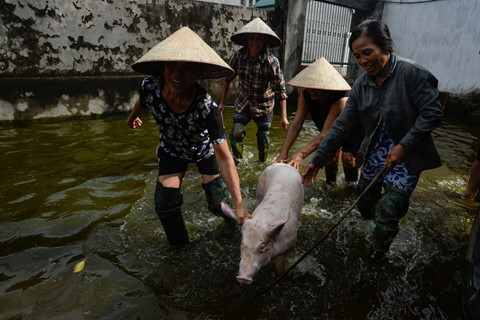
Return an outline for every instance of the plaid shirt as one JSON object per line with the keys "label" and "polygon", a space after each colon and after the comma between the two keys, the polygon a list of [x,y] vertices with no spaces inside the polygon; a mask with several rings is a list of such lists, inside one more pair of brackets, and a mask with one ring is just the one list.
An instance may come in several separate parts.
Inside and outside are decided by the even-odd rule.
{"label": "plaid shirt", "polygon": [[238,51],[234,51],[229,61],[230,65],[235,72],[234,76],[227,80],[231,81],[235,76],[239,75],[238,95],[235,104],[235,112],[240,113],[246,106],[250,105],[251,117],[257,117],[266,115],[272,112],[276,95],[279,100],[284,100],[288,98],[285,92],[285,82],[283,74],[280,68],[280,64],[277,58],[271,54],[264,52],[259,58],[252,62],[249,58],[248,48],[244,47]]}

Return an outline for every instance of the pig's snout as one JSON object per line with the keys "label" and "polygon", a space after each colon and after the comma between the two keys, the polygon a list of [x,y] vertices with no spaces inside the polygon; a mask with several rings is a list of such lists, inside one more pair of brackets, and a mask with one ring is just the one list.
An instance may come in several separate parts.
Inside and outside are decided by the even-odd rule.
{"label": "pig's snout", "polygon": [[236,277],[238,282],[242,284],[251,284],[253,281],[253,279],[249,277],[244,276],[240,276],[240,275]]}

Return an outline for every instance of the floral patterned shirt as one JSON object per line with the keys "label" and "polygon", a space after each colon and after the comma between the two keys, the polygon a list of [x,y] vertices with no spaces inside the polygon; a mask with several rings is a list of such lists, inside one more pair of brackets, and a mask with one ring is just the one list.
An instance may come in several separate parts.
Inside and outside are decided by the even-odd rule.
{"label": "floral patterned shirt", "polygon": [[205,89],[199,86],[198,93],[189,109],[182,113],[176,113],[171,110],[162,97],[161,93],[162,91],[163,81],[160,75],[144,78],[141,85],[140,95],[141,107],[148,109],[155,119],[159,127],[159,145],[157,149],[157,155],[164,153],[174,157],[179,158],[189,163],[192,163],[207,159],[214,154],[213,144],[217,145],[225,141],[226,137],[221,114],[217,105]]}

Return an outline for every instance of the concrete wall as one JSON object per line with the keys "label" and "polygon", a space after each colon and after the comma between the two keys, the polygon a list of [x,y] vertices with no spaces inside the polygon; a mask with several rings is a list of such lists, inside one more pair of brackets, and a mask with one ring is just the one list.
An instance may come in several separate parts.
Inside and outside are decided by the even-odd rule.
{"label": "concrete wall", "polygon": [[[181,27],[186,25],[196,32],[222,57],[226,60],[237,46],[229,40],[232,33],[255,17],[260,17],[269,24],[273,19],[273,10],[259,9],[188,0],[125,0],[121,1],[103,0],[77,0],[67,1],[45,0],[0,0],[0,120],[37,119],[56,117],[76,117],[109,113],[125,112],[133,106],[141,77],[130,69],[130,65],[156,44]],[[213,92],[214,98],[219,99],[218,87],[222,84],[220,79],[207,84]],[[230,95],[234,95],[234,90],[230,90]]]}
{"label": "concrete wall", "polygon": [[480,124],[480,24],[477,20],[480,16],[480,1],[476,0],[446,1],[440,1],[416,3],[412,0],[405,0],[400,3],[384,3],[382,20],[389,26],[397,54],[418,62],[428,68],[439,79],[439,89],[450,93],[446,106],[446,115],[454,115]]}
{"label": "concrete wall", "polygon": [[[41,119],[56,117],[79,117],[128,112],[136,98],[141,75],[135,74],[129,66],[150,48],[181,27],[188,26],[196,32],[226,60],[237,46],[229,41],[232,33],[256,16],[263,18],[283,40],[284,46],[271,52],[280,59],[287,82],[295,75],[300,64],[306,0],[277,0],[275,7],[260,9],[191,0],[73,0],[69,1],[47,0],[0,0],[0,121]],[[451,92],[447,105],[447,113],[480,123],[480,83],[477,78],[480,73],[480,24],[476,21],[480,13],[480,3],[476,0],[426,2],[415,0],[402,0],[398,3],[348,0],[331,0],[325,2],[346,6],[362,6],[374,12],[357,11],[354,17],[353,25],[370,15],[383,19],[389,26],[399,54],[423,64],[438,77],[440,90]],[[222,80],[213,80],[203,83],[218,102]],[[232,104],[236,91],[236,82],[231,87],[227,101]]]}
{"label": "concrete wall", "polygon": [[[282,34],[283,42],[283,48],[281,56],[282,69],[286,82],[292,79],[300,70],[301,62],[302,58],[303,40],[305,24],[307,1],[289,0],[284,1],[276,1],[276,15],[284,18],[275,24],[281,28],[280,34]],[[293,87],[286,85],[286,90],[289,95],[296,92]]]}

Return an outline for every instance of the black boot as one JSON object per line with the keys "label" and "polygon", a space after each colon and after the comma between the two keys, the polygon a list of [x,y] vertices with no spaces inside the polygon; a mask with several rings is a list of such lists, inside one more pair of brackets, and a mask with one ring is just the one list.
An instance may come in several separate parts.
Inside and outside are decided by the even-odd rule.
{"label": "black boot", "polygon": [[345,177],[345,181],[348,183],[357,182],[358,178],[358,170],[356,167],[350,168],[344,167],[343,166]]}
{"label": "black boot", "polygon": [[267,127],[263,127],[258,129],[257,134],[257,146],[259,158],[260,163],[261,162],[265,162],[266,158],[267,159],[269,147],[269,128]]}
{"label": "black boot", "polygon": [[181,188],[171,188],[165,187],[157,180],[155,195],[155,208],[156,212],[159,217],[165,232],[167,239],[172,246],[183,246],[189,244],[189,238],[181,211],[181,206],[183,203],[183,194]]}
{"label": "black boot", "polygon": [[333,164],[325,165],[325,170],[326,180],[327,184],[332,184],[336,183],[336,179],[338,171],[338,164],[337,163]]}
{"label": "black boot", "polygon": [[238,122],[234,122],[232,129],[229,136],[230,140],[230,145],[232,150],[232,154],[236,165],[237,163],[238,165],[239,160],[243,159],[243,151],[244,145],[243,140],[246,135],[246,128],[244,124]]}
{"label": "black boot", "polygon": [[373,237],[373,251],[372,259],[374,263],[381,263],[384,261],[386,252],[388,252],[390,246],[398,232],[399,231],[386,231],[382,230],[376,226],[374,230]]}

